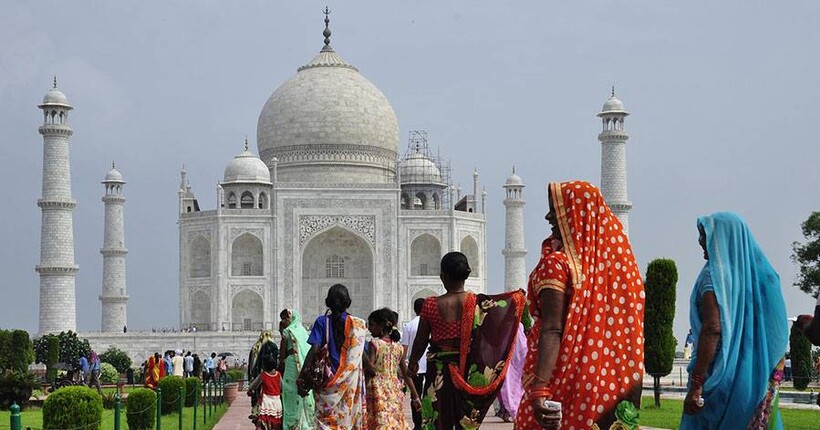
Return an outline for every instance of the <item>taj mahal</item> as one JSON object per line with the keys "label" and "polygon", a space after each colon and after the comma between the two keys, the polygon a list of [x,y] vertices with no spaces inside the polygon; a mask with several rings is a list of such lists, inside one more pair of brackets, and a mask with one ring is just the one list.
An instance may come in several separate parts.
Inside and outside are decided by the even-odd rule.
{"label": "taj mahal", "polygon": [[[281,309],[296,308],[309,320],[325,311],[324,297],[330,284],[343,283],[350,289],[353,302],[351,314],[365,316],[373,309],[387,306],[398,311],[404,321],[411,319],[413,299],[443,293],[438,271],[440,257],[451,250],[465,253],[473,270],[465,286],[474,292],[487,292],[487,258],[505,258],[505,289],[526,286],[524,235],[524,181],[513,171],[504,184],[506,215],[505,225],[488,226],[505,230],[504,250],[487,250],[486,192],[482,191],[478,171],[460,173],[473,182],[465,192],[455,185],[449,163],[431,151],[424,131],[409,131],[407,141],[401,138],[396,116],[386,96],[332,47],[329,19],[325,17],[324,42],[319,52],[271,94],[259,113],[255,152],[248,140],[235,142],[239,154],[228,160],[216,189],[202,189],[189,182],[186,166],[181,169],[178,193],[179,257],[179,327],[196,327],[196,333],[163,334],[123,332],[127,324],[126,249],[123,224],[127,221],[127,186],[122,174],[113,166],[103,179],[104,241],[102,245],[101,332],[84,334],[98,350],[115,344],[139,360],[153,352],[185,346],[202,350],[219,349],[245,354],[260,330],[277,328]],[[42,213],[41,228],[39,333],[76,330],[75,273],[72,212],[76,204],[71,195],[69,141],[73,132],[67,119],[73,107],[54,81],[39,107],[43,112],[43,191],[38,203]],[[601,190],[627,230],[631,204],[627,192],[625,119],[629,114],[613,91],[597,115],[601,122]],[[217,198],[215,208],[201,208],[196,195],[214,192]]]}

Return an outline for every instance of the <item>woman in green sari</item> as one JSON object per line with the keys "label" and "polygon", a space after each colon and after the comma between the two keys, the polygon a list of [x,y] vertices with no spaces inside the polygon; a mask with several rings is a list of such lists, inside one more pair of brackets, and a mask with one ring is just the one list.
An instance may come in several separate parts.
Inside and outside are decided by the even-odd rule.
{"label": "woman in green sari", "polygon": [[309,430],[313,428],[314,416],[314,400],[312,394],[302,398],[297,392],[296,382],[310,346],[307,342],[308,333],[302,324],[301,315],[295,310],[285,309],[280,314],[280,331],[281,335],[280,350],[280,370],[283,376],[282,385],[283,420],[283,430]]}

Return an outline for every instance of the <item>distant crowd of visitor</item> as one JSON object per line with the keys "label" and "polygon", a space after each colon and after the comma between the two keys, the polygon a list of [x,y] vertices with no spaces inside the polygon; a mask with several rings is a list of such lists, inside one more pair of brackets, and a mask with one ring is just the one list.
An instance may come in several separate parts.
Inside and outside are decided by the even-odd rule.
{"label": "distant crowd of visitor", "polygon": [[[205,383],[226,380],[229,366],[230,355],[218,355],[214,351],[209,355],[204,355],[204,360],[195,352],[181,350],[166,350],[162,356],[157,352],[142,364],[141,369],[145,387],[155,389],[160,380],[166,376],[193,377],[199,378]],[[233,368],[245,368],[247,364],[246,360],[239,361],[238,357],[233,357]]]}

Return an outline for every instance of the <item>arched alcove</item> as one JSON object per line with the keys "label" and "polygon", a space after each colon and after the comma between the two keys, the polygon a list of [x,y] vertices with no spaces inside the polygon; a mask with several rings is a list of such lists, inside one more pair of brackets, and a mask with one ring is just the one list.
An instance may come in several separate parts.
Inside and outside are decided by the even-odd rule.
{"label": "arched alcove", "polygon": [[268,207],[268,201],[266,193],[262,192],[261,192],[259,196],[258,208],[261,209],[267,209]]}
{"label": "arched alcove", "polygon": [[470,277],[478,277],[480,273],[480,259],[479,250],[476,240],[471,236],[467,236],[462,239],[460,249],[461,252],[466,255],[471,269]]}
{"label": "arched alcove", "polygon": [[326,308],[324,302],[329,286],[338,283],[344,284],[350,292],[352,303],[349,313],[364,318],[373,310],[373,266],[374,256],[371,248],[363,238],[341,227],[334,227],[312,238],[302,252],[302,313],[307,321],[324,312]]}
{"label": "arched alcove", "polygon": [[210,277],[211,275],[210,241],[202,236],[198,236],[189,244],[189,276],[193,278]]}
{"label": "arched alcove", "polygon": [[231,248],[231,276],[261,276],[264,274],[263,251],[263,245],[261,240],[257,237],[249,233],[244,233],[235,239]]}
{"label": "arched alcove", "polygon": [[429,234],[422,234],[414,239],[411,245],[410,272],[411,276],[438,276],[439,272],[440,260],[442,256],[441,251],[441,245],[438,239]]}
{"label": "arched alcove", "polygon": [[227,199],[228,203],[228,208],[237,208],[237,198],[234,192],[230,192]]}
{"label": "arched alcove", "polygon": [[211,330],[211,307],[210,298],[208,294],[202,291],[196,291],[190,298],[190,314],[189,323],[196,326],[198,330]]}
{"label": "arched alcove", "polygon": [[234,296],[232,301],[231,312],[232,330],[242,330],[246,331],[255,330],[261,330],[263,327],[263,301],[259,294],[253,291],[245,289],[241,291]]}
{"label": "arched alcove", "polygon": [[244,209],[250,209],[254,208],[254,198],[253,194],[249,191],[246,191],[242,193],[240,200],[240,207]]}

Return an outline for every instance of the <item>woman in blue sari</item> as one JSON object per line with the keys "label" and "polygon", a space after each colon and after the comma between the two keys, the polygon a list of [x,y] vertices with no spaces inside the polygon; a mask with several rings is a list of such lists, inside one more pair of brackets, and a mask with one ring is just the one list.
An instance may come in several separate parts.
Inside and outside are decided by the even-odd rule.
{"label": "woman in blue sari", "polygon": [[744,429],[782,429],[782,424],[778,408],[778,386],[782,378],[783,358],[787,348],[789,331],[779,277],[756,242],[744,220],[733,212],[719,212],[698,219],[699,239],[707,261],[698,278],[691,296],[690,311],[690,322],[693,329],[695,349],[689,368],[689,390],[684,403],[684,412],[680,429],[708,429],[721,430]]}

